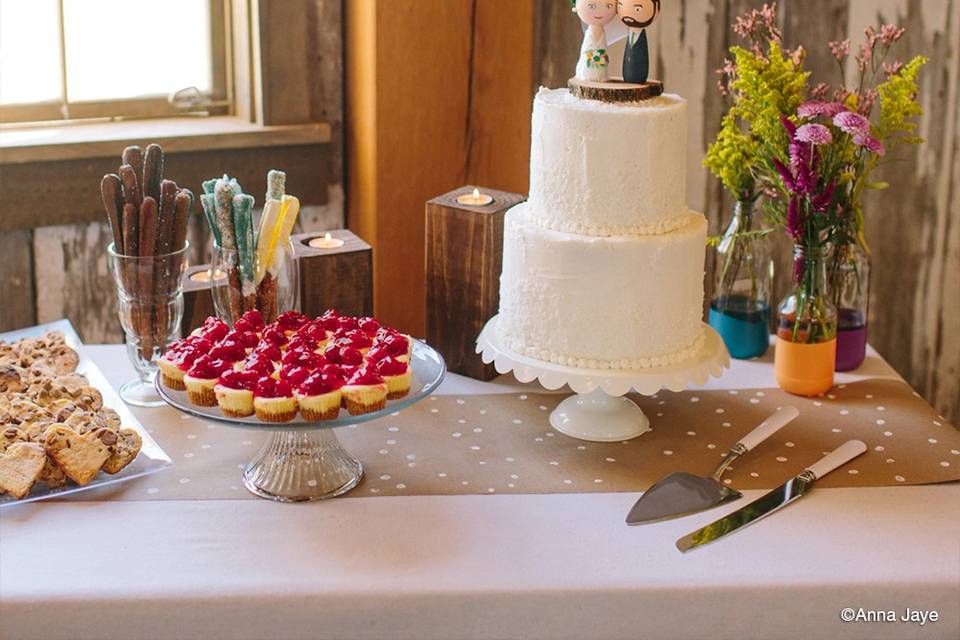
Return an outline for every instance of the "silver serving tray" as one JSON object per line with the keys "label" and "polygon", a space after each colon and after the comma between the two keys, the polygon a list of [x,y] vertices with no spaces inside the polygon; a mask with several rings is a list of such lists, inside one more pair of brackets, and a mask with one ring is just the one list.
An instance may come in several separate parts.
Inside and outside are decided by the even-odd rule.
{"label": "silver serving tray", "polygon": [[229,423],[233,426],[280,431],[288,430],[332,428],[361,423],[391,414],[413,404],[427,396],[439,386],[446,372],[445,360],[435,349],[417,339],[411,339],[412,351],[410,362],[412,377],[410,393],[404,397],[396,400],[388,400],[385,408],[379,411],[360,415],[351,415],[343,408],[337,419],[320,422],[308,422],[299,414],[292,421],[281,423],[269,423],[260,421],[256,416],[238,418],[223,415],[217,406],[203,407],[191,404],[186,391],[170,389],[162,385],[159,375],[154,384],[160,396],[170,405],[182,411],[203,418]]}
{"label": "silver serving tray", "polygon": [[135,416],[122,401],[116,391],[86,353],[84,346],[69,320],[65,319],[28,328],[0,334],[0,339],[10,342],[23,338],[39,336],[50,331],[59,331],[63,333],[66,344],[78,352],[79,360],[77,372],[86,376],[91,384],[101,392],[104,404],[117,412],[124,427],[135,429],[142,438],[142,448],[137,458],[120,472],[114,475],[100,472],[94,480],[85,486],[79,486],[70,481],[63,487],[51,489],[38,482],[28,495],[19,501],[6,494],[0,495],[0,508],[71,494],[137,478],[174,466],[170,458],[153,439]]}

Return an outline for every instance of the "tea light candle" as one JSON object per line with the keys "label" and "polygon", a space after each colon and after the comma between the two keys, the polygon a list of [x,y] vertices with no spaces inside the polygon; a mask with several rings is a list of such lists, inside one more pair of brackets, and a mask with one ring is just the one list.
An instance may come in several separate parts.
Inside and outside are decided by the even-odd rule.
{"label": "tea light candle", "polygon": [[344,245],[344,241],[338,238],[333,238],[331,233],[327,232],[323,237],[318,237],[311,239],[307,244],[313,248],[330,249],[338,248]]}
{"label": "tea light candle", "polygon": [[471,194],[463,194],[457,197],[456,200],[459,204],[470,206],[483,206],[491,204],[493,201],[493,197],[487,194],[483,194],[476,188],[474,188]]}
{"label": "tea light candle", "polygon": [[221,270],[201,270],[203,271],[198,271],[190,275],[189,278],[192,282],[207,283],[216,280],[222,279],[225,275]]}

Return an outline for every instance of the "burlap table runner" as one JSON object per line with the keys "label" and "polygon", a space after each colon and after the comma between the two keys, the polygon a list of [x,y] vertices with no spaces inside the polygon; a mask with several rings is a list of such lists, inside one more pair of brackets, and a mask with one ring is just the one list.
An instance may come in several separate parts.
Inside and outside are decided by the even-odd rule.
{"label": "burlap table runner", "polygon": [[[504,493],[638,492],[674,470],[710,474],[730,446],[779,406],[792,403],[801,410],[801,416],[731,467],[724,480],[740,489],[767,489],[778,485],[849,438],[866,441],[869,452],[818,483],[818,487],[857,487],[937,483],[960,479],[960,434],[904,383],[891,380],[870,380],[836,387],[829,395],[815,399],[797,398],[774,388],[663,393],[650,397],[633,397],[650,418],[653,430],[630,442],[594,443],[575,440],[551,430],[547,416],[564,395],[536,394],[435,396],[390,417],[337,431],[345,447],[363,461],[367,475],[350,496],[433,495]],[[266,435],[161,409],[142,414],[163,418],[143,421],[178,466],[154,475],[64,498],[69,500],[224,499],[253,499],[241,484],[241,469],[262,443]]]}

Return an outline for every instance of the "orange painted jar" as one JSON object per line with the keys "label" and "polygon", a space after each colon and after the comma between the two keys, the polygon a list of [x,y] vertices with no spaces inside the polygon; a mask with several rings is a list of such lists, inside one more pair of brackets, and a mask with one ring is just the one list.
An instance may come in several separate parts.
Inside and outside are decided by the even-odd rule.
{"label": "orange painted jar", "polygon": [[837,339],[811,344],[791,342],[778,337],[775,344],[774,372],[778,386],[789,393],[805,396],[816,396],[826,392],[833,386]]}
{"label": "orange painted jar", "polygon": [[833,386],[837,341],[837,312],[827,293],[825,249],[821,247],[811,248],[796,245],[794,249],[794,287],[778,306],[777,317],[778,323],[774,362],[774,370],[777,383],[783,390],[797,395],[812,396],[823,394]]}

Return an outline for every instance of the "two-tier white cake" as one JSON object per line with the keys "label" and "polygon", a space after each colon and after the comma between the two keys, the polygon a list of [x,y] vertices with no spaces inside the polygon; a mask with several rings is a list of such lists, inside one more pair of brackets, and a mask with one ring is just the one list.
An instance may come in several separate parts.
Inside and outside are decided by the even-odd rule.
{"label": "two-tier white cake", "polygon": [[531,152],[530,198],[506,213],[498,327],[500,341],[519,354],[567,366],[607,369],[647,368],[681,362],[698,352],[703,342],[702,314],[706,219],[688,208],[685,197],[686,101],[669,93],[640,103],[612,104],[575,98],[566,90],[540,90],[534,101]]}

